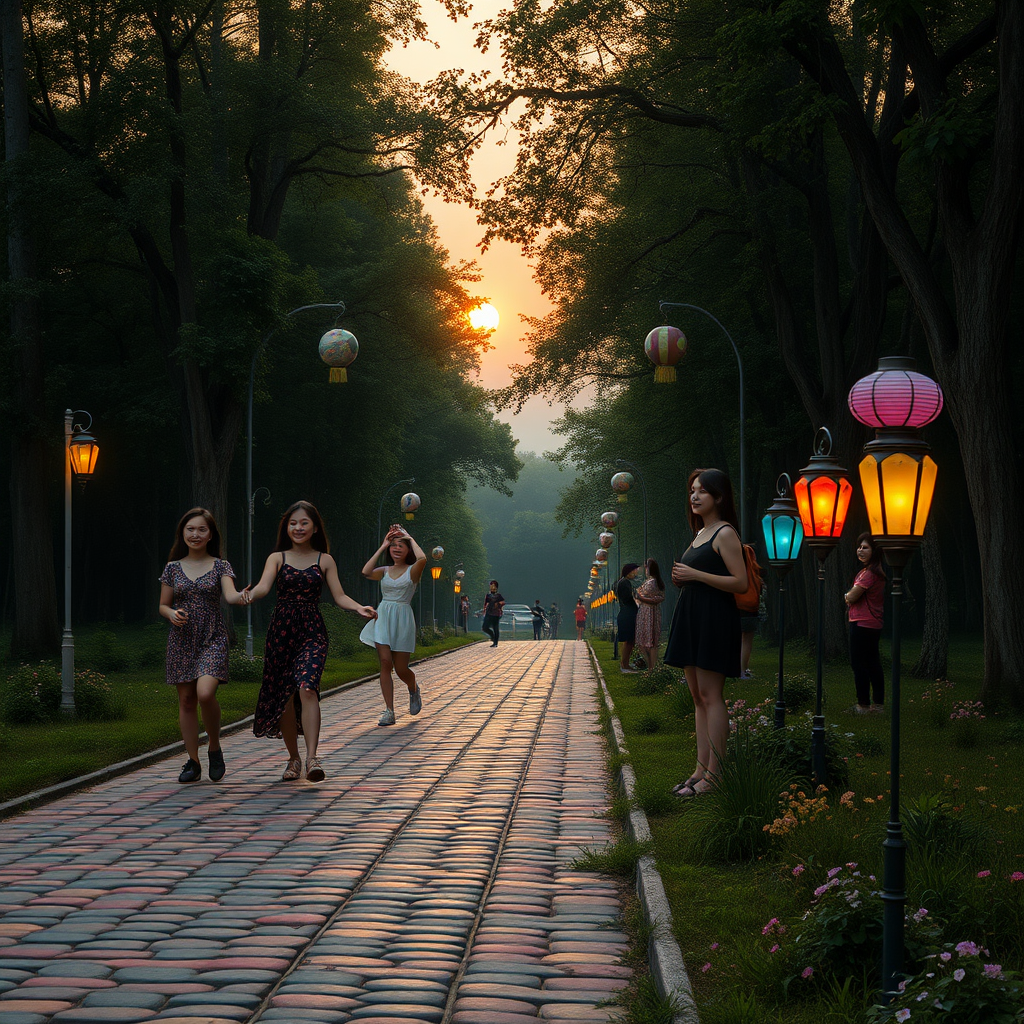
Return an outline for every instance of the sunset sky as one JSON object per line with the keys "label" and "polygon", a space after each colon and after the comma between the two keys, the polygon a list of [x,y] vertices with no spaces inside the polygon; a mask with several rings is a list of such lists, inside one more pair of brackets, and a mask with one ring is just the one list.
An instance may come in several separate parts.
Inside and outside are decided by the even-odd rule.
{"label": "sunset sky", "polygon": [[[484,356],[481,380],[486,387],[500,387],[510,381],[509,364],[525,361],[524,329],[519,314],[541,316],[550,308],[518,246],[496,241],[483,253],[478,244],[483,233],[473,210],[450,204],[429,195],[423,200],[454,263],[465,258],[477,260],[484,278],[475,289],[496,307],[502,319],[491,340],[495,348]],[[432,38],[440,47],[419,43],[392,51],[390,63],[399,72],[421,83],[454,66],[468,71],[500,68],[500,56],[494,52],[482,54],[474,48],[473,23],[494,15],[503,5],[503,0],[481,0],[475,4],[470,17],[453,24],[438,0],[421,0]],[[520,443],[518,450],[541,452],[555,448],[561,441],[548,432],[547,422],[561,415],[561,406],[550,407],[543,398],[532,399],[518,417],[504,412],[499,417],[510,424]],[[496,136],[488,140],[473,164],[473,178],[482,190],[513,167],[515,156],[514,137],[503,147]]]}

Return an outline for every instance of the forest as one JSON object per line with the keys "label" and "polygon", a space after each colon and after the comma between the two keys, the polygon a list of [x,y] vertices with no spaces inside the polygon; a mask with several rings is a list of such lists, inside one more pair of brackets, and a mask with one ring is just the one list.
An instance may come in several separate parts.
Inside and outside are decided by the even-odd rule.
{"label": "forest", "polygon": [[[3,30],[5,254],[0,471],[10,482],[0,562],[3,616],[17,657],[54,651],[58,635],[63,409],[87,408],[102,446],[103,469],[75,499],[76,618],[115,621],[150,617],[153,587],[181,510],[199,502],[225,521],[229,556],[241,562],[245,525],[245,413],[249,368],[255,359],[254,464],[255,509],[257,558],[269,548],[278,514],[300,495],[321,505],[342,565],[358,566],[373,545],[380,496],[396,481],[414,476],[424,506],[412,525],[478,579],[488,571],[487,528],[467,497],[474,483],[508,495],[520,469],[510,432],[494,415],[537,393],[563,400],[591,387],[595,400],[564,415],[556,462],[566,470],[552,536],[595,537],[617,460],[630,460],[645,478],[650,554],[667,561],[688,543],[681,491],[691,468],[716,464],[738,478],[737,360],[713,319],[691,309],[660,313],[659,301],[688,303],[713,314],[735,340],[745,371],[746,488],[741,500],[754,532],[782,471],[796,478],[822,425],[834,434],[837,458],[853,472],[868,434],[847,411],[848,388],[887,355],[909,355],[943,387],[947,411],[926,431],[940,474],[927,539],[910,572],[911,623],[925,633],[920,673],[943,676],[949,628],[985,633],[985,699],[1024,703],[1023,426],[1015,404],[1024,379],[1020,236],[1024,202],[1024,9],[1009,0],[783,0],[513,3],[446,6],[451,16],[477,20],[480,44],[501,54],[503,72],[489,77],[452,70],[421,87],[386,67],[388,49],[428,33],[418,4],[387,0],[369,8],[352,0],[159,3],[64,2],[5,4]],[[509,388],[489,394],[472,377],[488,336],[469,327],[476,268],[451,264],[418,200],[422,188],[477,207],[483,236],[519,243],[555,309],[530,325],[529,346]],[[489,189],[473,192],[468,163],[482,136],[499,131],[518,139],[516,169]],[[642,339],[664,321],[685,330],[688,346],[675,384],[655,383]],[[356,334],[361,349],[345,384],[329,384],[315,344],[335,324]],[[853,572],[852,544],[843,543],[828,568],[836,594]],[[805,558],[792,624],[805,633],[812,566]],[[630,492],[622,550],[640,543],[639,493]],[[342,299],[343,316],[286,315],[299,306]],[[841,644],[841,606],[829,604],[829,648]],[[846,531],[852,538],[867,522],[858,503]]]}

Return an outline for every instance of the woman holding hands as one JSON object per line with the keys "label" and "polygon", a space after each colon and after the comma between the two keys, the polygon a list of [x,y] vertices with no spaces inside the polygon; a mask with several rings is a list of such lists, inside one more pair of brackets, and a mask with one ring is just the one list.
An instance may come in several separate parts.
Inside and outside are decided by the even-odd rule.
{"label": "woman holding hands", "polygon": [[306,750],[306,779],[316,783],[326,777],[317,752],[320,728],[319,688],[329,646],[326,628],[318,605],[325,582],[336,605],[371,620],[377,616],[373,607],[360,605],[345,594],[340,582],[335,561],[329,553],[329,543],[320,513],[310,502],[298,501],[283,513],[274,550],[268,558],[259,584],[243,592],[243,603],[260,598],[276,583],[278,599],[268,628],[265,647],[263,679],[256,708],[253,729],[255,736],[283,737],[289,759],[281,779],[294,782],[302,774],[297,742],[298,732],[304,735]]}
{"label": "woman holding hands", "polygon": [[687,798],[710,790],[725,752],[728,735],[728,715],[724,700],[724,678],[740,674],[740,616],[734,597],[747,589],[747,573],[738,528],[731,483],[725,473],[713,468],[690,473],[688,519],[695,536],[690,546],[673,566],[671,579],[681,590],[664,659],[666,664],[683,668],[694,703],[697,746],[697,765],[691,776],[672,790],[675,795]]}
{"label": "woman holding hands", "polygon": [[[379,726],[395,725],[393,670],[409,689],[409,711],[412,716],[420,713],[422,702],[415,675],[409,666],[410,656],[415,649],[416,631],[411,602],[426,563],[426,555],[412,537],[400,525],[393,525],[389,529],[384,541],[363,567],[362,576],[380,582],[382,598],[376,620],[366,624],[360,635],[360,641],[377,649],[380,663],[380,685],[386,706],[378,721]],[[387,549],[392,564],[378,567],[377,562]]]}

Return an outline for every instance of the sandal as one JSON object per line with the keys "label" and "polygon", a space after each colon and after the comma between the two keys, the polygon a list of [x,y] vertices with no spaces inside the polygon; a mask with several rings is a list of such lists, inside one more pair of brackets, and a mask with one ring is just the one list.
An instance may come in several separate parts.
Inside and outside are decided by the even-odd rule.
{"label": "sandal", "polygon": [[295,781],[299,779],[301,775],[301,760],[297,757],[288,759],[286,768],[282,775],[282,781]]}
{"label": "sandal", "polygon": [[672,794],[683,799],[689,798],[696,794],[695,786],[698,782],[702,781],[702,777],[692,776],[684,782],[676,785],[671,791]]}

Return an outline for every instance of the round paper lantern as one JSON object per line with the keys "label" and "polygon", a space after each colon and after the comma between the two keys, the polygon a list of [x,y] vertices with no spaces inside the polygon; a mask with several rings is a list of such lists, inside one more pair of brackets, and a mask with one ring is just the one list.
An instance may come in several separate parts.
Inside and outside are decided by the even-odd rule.
{"label": "round paper lantern", "polygon": [[418,495],[412,492],[403,495],[400,500],[400,507],[407,520],[413,520],[415,511],[421,506],[421,501]]}
{"label": "round paper lantern", "polygon": [[457,569],[455,573],[456,579],[460,580],[465,577],[465,571],[461,569]]}
{"label": "round paper lantern", "polygon": [[609,549],[614,541],[614,534],[607,532],[602,532],[599,536],[599,541],[602,548]]}
{"label": "round paper lantern", "polygon": [[331,382],[347,382],[347,368],[356,358],[358,354],[358,342],[354,335],[344,329],[336,328],[324,333],[319,343],[319,353],[322,360],[331,368],[329,378]]}
{"label": "round paper lantern", "polygon": [[442,560],[444,556],[444,548],[439,545],[433,548],[431,553],[433,558],[438,561]]}
{"label": "round paper lantern", "polygon": [[595,560],[601,563],[607,562],[608,558],[608,552],[603,548],[598,548],[595,554]]}
{"label": "round paper lantern", "polygon": [[601,518],[601,524],[608,530],[613,530],[616,526],[618,522],[619,514],[613,511],[602,513]]}
{"label": "round paper lantern", "polygon": [[621,503],[627,501],[627,493],[634,482],[634,478],[630,472],[618,472],[611,477],[611,488],[619,495],[618,499]]}
{"label": "round paper lantern", "polygon": [[686,338],[682,330],[669,326],[662,326],[654,329],[647,336],[644,343],[644,349],[647,356],[655,366],[655,382],[674,382],[676,378],[675,365],[686,352]]}
{"label": "round paper lantern", "polygon": [[848,403],[853,416],[863,424],[876,428],[921,428],[934,420],[943,408],[943,395],[941,389],[933,379],[914,371],[915,361],[908,357],[884,357],[879,360],[879,369],[855,383],[848,395]]}

